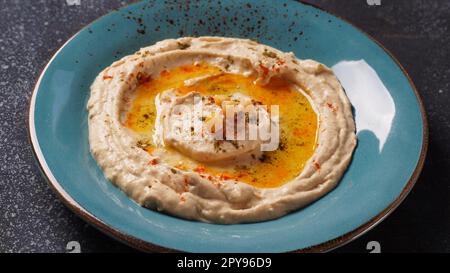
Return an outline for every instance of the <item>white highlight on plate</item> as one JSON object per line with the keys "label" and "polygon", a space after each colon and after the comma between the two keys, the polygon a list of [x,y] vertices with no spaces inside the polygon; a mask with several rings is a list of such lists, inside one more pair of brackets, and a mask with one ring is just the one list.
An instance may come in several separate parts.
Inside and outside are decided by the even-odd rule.
{"label": "white highlight on plate", "polygon": [[355,110],[355,118],[357,134],[364,130],[368,130],[374,133],[379,141],[379,152],[381,152],[389,134],[392,126],[392,122],[396,112],[394,102],[389,92],[376,72],[365,60],[360,60],[356,61],[342,61],[333,66],[332,69],[340,81],[344,88],[349,99]]}

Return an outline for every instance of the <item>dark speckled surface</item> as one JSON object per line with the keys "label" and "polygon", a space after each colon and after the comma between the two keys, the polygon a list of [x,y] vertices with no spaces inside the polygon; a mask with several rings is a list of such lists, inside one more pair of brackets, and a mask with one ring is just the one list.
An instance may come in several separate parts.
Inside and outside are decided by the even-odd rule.
{"label": "dark speckled surface", "polygon": [[[68,5],[69,0],[42,0],[38,1],[0,0],[0,252],[65,252],[67,243],[71,241],[79,241],[82,252],[129,252],[134,250],[104,235],[84,222],[63,206],[47,185],[35,163],[27,137],[26,119],[29,99],[35,80],[53,53],[71,36],[85,25],[100,16],[131,1],[105,0],[80,0],[81,5]],[[381,6],[370,6],[361,0],[310,0],[310,2],[346,19],[375,37],[391,51],[405,67],[415,82],[425,104],[429,118],[430,132],[429,151],[424,170],[416,186],[402,205],[382,223],[360,238],[341,248],[336,252],[367,252],[366,246],[369,241],[379,241],[382,252],[450,252],[450,185],[449,181],[450,149],[448,142],[450,135],[449,93],[450,83],[450,0],[381,0]]]}

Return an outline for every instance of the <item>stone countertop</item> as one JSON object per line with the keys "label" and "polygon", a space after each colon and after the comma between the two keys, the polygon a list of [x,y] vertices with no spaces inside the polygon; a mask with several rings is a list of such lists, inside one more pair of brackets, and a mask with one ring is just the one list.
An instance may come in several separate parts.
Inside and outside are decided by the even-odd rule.
{"label": "stone countertop", "polygon": [[[85,223],[62,204],[48,186],[35,162],[27,137],[27,125],[28,103],[35,80],[51,56],[67,39],[81,28],[98,17],[131,1],[105,0],[80,0],[81,5],[67,5],[73,1],[57,0],[22,1],[0,0],[0,207],[0,252],[65,252],[69,241],[78,241],[83,252],[129,252],[135,250],[112,239]],[[335,252],[367,252],[366,246],[369,241],[379,241],[382,252],[450,252],[450,185],[449,181],[450,153],[450,115],[448,110],[450,81],[450,0],[381,0],[381,6],[371,6],[360,0],[335,1],[331,0],[308,0],[313,4],[344,18],[372,35],[396,56],[412,77],[422,97],[428,114],[430,130],[429,152],[422,175],[410,194],[400,207],[384,221],[372,230],[356,240],[340,248]]]}

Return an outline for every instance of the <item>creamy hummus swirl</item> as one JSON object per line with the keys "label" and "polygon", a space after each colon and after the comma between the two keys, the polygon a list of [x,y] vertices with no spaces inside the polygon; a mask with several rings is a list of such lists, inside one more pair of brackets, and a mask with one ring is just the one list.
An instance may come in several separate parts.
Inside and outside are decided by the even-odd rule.
{"label": "creamy hummus swirl", "polygon": [[[291,53],[285,53],[271,47],[249,40],[218,37],[206,37],[192,38],[185,38],[164,40],[123,58],[101,72],[91,86],[91,95],[87,106],[88,114],[90,150],[106,177],[140,205],[189,219],[226,224],[261,221],[277,218],[308,204],[322,196],[335,187],[349,164],[356,144],[355,127],[350,104],[340,83],[329,68],[313,60],[299,60]],[[318,125],[317,146],[312,156],[298,176],[282,186],[274,188],[258,188],[239,181],[222,181],[219,187],[198,173],[174,168],[166,164],[149,164],[149,162],[158,162],[159,158],[150,154],[136,146],[137,135],[123,125],[121,115],[130,102],[130,95],[143,80],[150,77],[155,77],[165,70],[180,66],[199,62],[206,63],[219,67],[228,72],[245,75],[257,75],[257,83],[262,84],[269,82],[272,77],[276,76],[293,83],[307,95],[319,119]]]}

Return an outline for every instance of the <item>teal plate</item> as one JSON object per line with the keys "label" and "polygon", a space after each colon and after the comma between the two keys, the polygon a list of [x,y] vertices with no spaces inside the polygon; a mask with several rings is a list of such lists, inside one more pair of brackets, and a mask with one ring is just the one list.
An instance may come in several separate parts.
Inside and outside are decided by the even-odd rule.
{"label": "teal plate", "polygon": [[[292,1],[277,1],[277,6],[270,0],[231,1],[145,1],[130,5],[102,17],[77,33],[53,56],[38,80],[31,99],[29,118],[30,139],[41,168],[49,183],[66,205],[88,222],[108,234],[139,249],[150,251],[229,252],[327,251],[352,240],[373,227],[398,206],[412,188],[422,168],[426,152],[428,131],[424,109],[412,82],[395,59],[375,41],[348,23],[310,5]],[[98,73],[117,59],[132,53],[145,46],[167,38],[205,35],[251,38],[284,51],[292,51],[301,59],[315,59],[333,68],[345,88],[353,106],[358,132],[358,143],[352,163],[337,188],[313,204],[275,220],[260,223],[229,225],[208,224],[180,219],[140,207],[105,179],[89,151],[86,104],[89,96],[89,87]]]}

